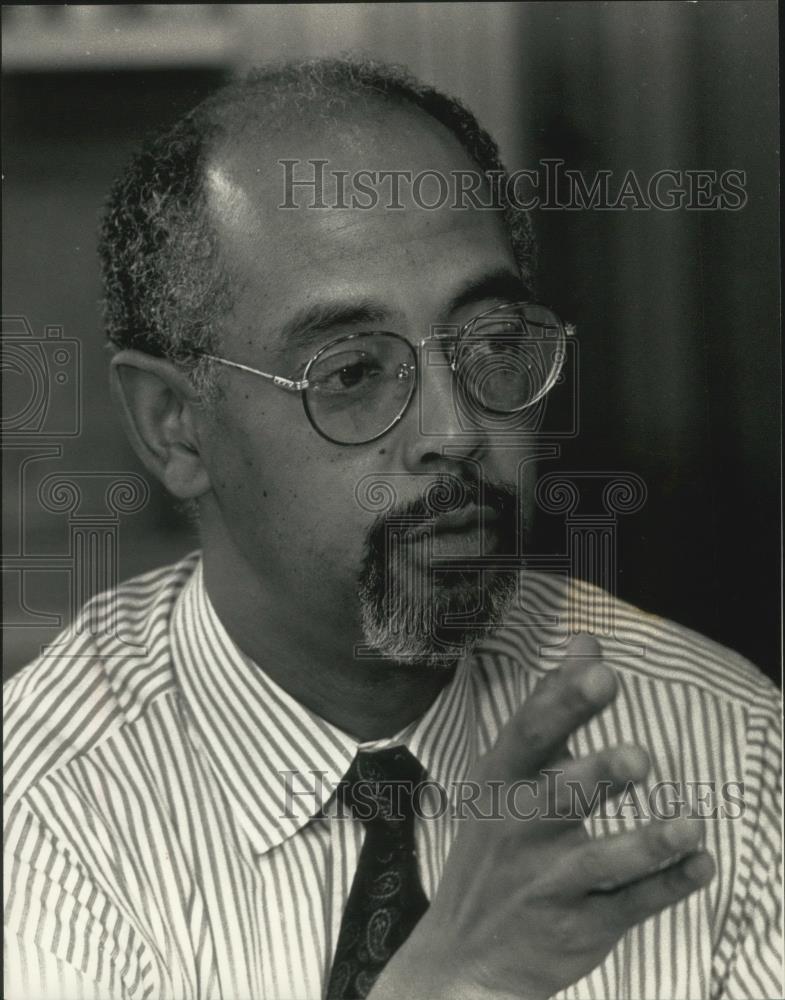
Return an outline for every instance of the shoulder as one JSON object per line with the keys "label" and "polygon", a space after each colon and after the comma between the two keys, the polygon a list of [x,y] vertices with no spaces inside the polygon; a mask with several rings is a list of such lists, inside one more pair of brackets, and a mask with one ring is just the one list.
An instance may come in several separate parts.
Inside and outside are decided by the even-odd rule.
{"label": "shoulder", "polygon": [[620,689],[614,703],[586,727],[587,738],[600,746],[642,741],[676,766],[698,771],[736,773],[744,770],[754,756],[778,761],[781,742],[781,694],[772,682],[749,660],[704,636],[677,623],[639,609],[586,582],[544,573],[522,574],[517,603],[504,623],[478,649],[476,683],[482,702],[492,701],[505,718],[527,697],[541,676],[559,666],[572,634],[588,631],[598,639],[604,660],[615,670]]}
{"label": "shoulder", "polygon": [[519,673],[540,675],[557,666],[571,634],[588,631],[598,639],[605,658],[628,683],[688,693],[694,698],[709,697],[736,706],[774,708],[781,697],[776,687],[755,665],[739,654],[684,626],[623,601],[587,582],[544,573],[529,573],[522,577],[516,604],[504,624],[482,646],[490,655],[506,659]]}
{"label": "shoulder", "polygon": [[[151,734],[159,725],[172,740],[179,717],[171,649],[171,623],[177,602],[199,561],[196,553],[178,563],[139,576],[89,601],[66,632],[4,687],[4,852],[7,931],[35,974],[40,967],[48,976],[85,974],[105,996],[135,992],[146,981],[145,995],[159,995],[172,966],[159,964],[156,936],[161,925],[157,905],[163,870],[155,863],[156,849],[164,843],[166,864],[174,864],[176,840],[166,840],[169,819],[161,803],[159,760]],[[176,912],[177,899],[167,900],[168,914]]]}
{"label": "shoulder", "polygon": [[199,559],[195,552],[178,563],[145,573],[89,600],[70,627],[36,659],[6,683],[3,692],[4,743],[4,792],[7,809],[31,788],[115,736],[142,716],[149,704],[174,686],[169,646],[169,624],[175,603]]}
{"label": "shoulder", "polygon": [[[535,573],[522,578],[518,602],[505,623],[478,650],[475,687],[492,742],[504,722],[526,700],[539,680],[561,663],[572,634],[588,631],[599,640],[604,661],[616,672],[619,690],[614,701],[568,739],[569,750],[578,757],[630,742],[645,747],[653,763],[649,775],[641,787],[642,815],[657,815],[662,795],[702,809],[707,793],[725,810],[727,798],[743,790],[745,824],[756,824],[779,814],[779,784],[781,771],[782,719],[780,691],[758,668],[742,656],[680,624],[646,612],[584,582]],[[744,828],[737,824],[732,835],[739,836]]]}

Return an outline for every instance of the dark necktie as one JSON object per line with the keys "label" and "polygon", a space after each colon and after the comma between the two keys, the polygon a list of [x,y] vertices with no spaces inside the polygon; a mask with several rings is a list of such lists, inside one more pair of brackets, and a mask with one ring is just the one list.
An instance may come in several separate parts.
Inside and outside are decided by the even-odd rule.
{"label": "dark necktie", "polygon": [[404,942],[429,905],[418,874],[414,840],[413,792],[425,773],[414,757],[403,746],[387,750],[358,753],[337,792],[344,816],[347,812],[365,824],[365,837],[343,918],[326,994],[327,1000],[357,1000],[365,997],[389,959]]}

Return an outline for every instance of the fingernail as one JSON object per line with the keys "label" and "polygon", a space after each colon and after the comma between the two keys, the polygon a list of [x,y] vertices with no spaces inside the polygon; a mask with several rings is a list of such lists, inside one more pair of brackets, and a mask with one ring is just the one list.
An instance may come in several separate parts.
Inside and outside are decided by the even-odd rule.
{"label": "fingernail", "polygon": [[690,858],[686,861],[683,869],[686,876],[691,880],[697,883],[703,883],[709,881],[713,875],[715,870],[714,862],[710,856],[706,854],[700,854]]}
{"label": "fingernail", "polygon": [[692,819],[682,817],[668,822],[664,832],[666,841],[670,846],[679,850],[684,850],[697,845],[701,836],[701,826]]}
{"label": "fingernail", "polygon": [[578,683],[583,694],[593,702],[604,702],[614,693],[616,685],[615,676],[612,670],[603,664],[597,663],[590,665],[583,671]]}
{"label": "fingernail", "polygon": [[601,648],[598,640],[594,637],[586,633],[579,633],[570,640],[566,655],[578,657],[601,656]]}

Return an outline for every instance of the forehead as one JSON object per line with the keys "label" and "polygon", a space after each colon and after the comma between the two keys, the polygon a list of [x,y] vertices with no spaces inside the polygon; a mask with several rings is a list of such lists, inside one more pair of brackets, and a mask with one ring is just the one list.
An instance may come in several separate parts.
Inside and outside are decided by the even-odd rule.
{"label": "forehead", "polygon": [[232,326],[245,342],[264,348],[275,345],[275,336],[294,311],[313,304],[374,299],[392,314],[404,314],[418,306],[432,310],[459,293],[461,284],[489,271],[515,267],[506,229],[499,212],[455,205],[459,173],[479,175],[479,168],[445,127],[421,114],[397,109],[381,109],[374,115],[271,131],[252,126],[214,153],[206,169],[207,206],[224,259],[234,277],[237,292]]}

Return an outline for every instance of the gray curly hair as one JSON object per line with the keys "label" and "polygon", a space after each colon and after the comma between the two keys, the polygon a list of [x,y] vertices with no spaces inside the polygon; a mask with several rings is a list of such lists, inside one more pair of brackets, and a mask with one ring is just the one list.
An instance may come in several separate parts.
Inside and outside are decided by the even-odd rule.
{"label": "gray curly hair", "polygon": [[219,139],[238,134],[246,121],[262,119],[272,127],[286,119],[285,110],[325,117],[363,101],[413,106],[447,127],[490,181],[496,181],[513,249],[524,281],[531,286],[535,245],[528,215],[504,199],[506,173],[496,143],[462,103],[417,80],[401,67],[363,59],[331,58],[277,65],[255,71],[215,92],[164,133],[150,139],[132,159],[110,191],[102,222],[99,247],[103,278],[105,327],[108,340],[119,348],[133,348],[171,360],[187,373],[205,401],[217,391],[212,375],[213,367],[201,357],[204,352],[217,353],[221,323],[233,304],[233,284],[205,210],[204,171],[206,157]]}

